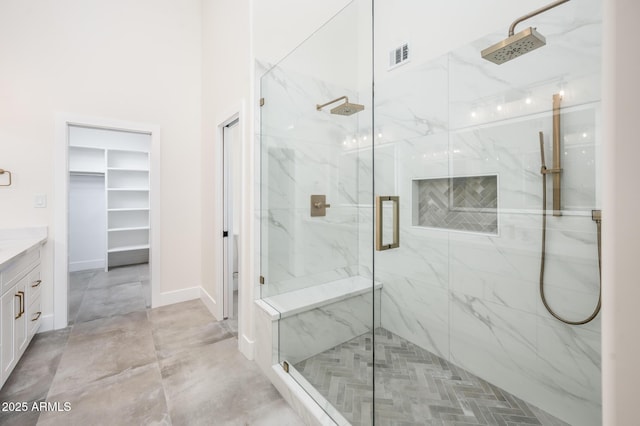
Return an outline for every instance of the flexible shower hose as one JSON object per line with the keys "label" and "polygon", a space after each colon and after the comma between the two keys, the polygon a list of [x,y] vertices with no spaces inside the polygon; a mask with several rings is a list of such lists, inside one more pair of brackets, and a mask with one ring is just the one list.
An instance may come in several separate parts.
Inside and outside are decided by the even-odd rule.
{"label": "flexible shower hose", "polygon": [[547,301],[545,296],[544,283],[545,257],[546,245],[546,226],[547,186],[546,182],[547,169],[544,160],[542,136],[542,131],[540,135],[542,162],[541,170],[543,186],[542,213],[542,239],[541,260],[540,273],[539,288],[541,299],[545,307],[550,314],[561,322],[571,325],[580,325],[588,323],[596,318],[601,308],[601,219],[595,219],[597,227],[597,241],[598,259],[599,281],[599,291],[597,304],[592,314],[584,320],[578,321],[571,321],[564,318],[557,314],[550,306]]}

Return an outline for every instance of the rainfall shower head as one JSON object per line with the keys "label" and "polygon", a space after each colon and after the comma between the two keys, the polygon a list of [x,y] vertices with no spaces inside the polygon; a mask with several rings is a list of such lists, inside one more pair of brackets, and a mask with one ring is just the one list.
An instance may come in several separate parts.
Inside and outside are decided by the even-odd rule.
{"label": "rainfall shower head", "polygon": [[521,22],[558,6],[571,0],[558,0],[519,18],[512,23],[509,29],[508,38],[488,48],[481,51],[481,57],[497,64],[501,64],[545,45],[546,43],[544,36],[537,32],[535,28],[530,27],[514,35],[516,25]]}
{"label": "rainfall shower head", "polygon": [[533,28],[530,27],[486,49],[482,50],[481,54],[483,58],[497,64],[501,64],[545,45],[546,41],[544,37]]}
{"label": "rainfall shower head", "polygon": [[332,104],[336,102],[344,99],[345,103],[335,107],[330,110],[330,114],[334,114],[348,116],[364,110],[364,106],[359,104],[350,103],[347,96],[343,96],[338,98],[321,105],[316,105],[316,109],[319,111],[326,106]]}

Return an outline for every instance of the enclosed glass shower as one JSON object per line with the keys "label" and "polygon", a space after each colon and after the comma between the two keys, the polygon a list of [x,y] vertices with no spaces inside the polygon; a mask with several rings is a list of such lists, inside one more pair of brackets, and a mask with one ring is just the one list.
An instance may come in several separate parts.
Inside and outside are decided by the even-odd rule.
{"label": "enclosed glass shower", "polygon": [[[338,425],[487,424],[600,425],[600,316],[584,324],[567,324],[588,319],[599,303],[599,227],[601,215],[601,13],[599,0],[573,0],[519,23],[515,33],[534,27],[535,41],[547,44],[499,65],[483,58],[480,52],[505,39],[511,21],[543,4],[534,0],[500,13],[477,27],[445,22],[460,9],[472,15],[479,2],[458,0],[437,7],[418,0],[394,2],[354,0],[260,79],[260,250],[261,298],[278,312],[277,331],[272,356]],[[417,16],[431,16],[444,8],[441,27],[425,25]]]}

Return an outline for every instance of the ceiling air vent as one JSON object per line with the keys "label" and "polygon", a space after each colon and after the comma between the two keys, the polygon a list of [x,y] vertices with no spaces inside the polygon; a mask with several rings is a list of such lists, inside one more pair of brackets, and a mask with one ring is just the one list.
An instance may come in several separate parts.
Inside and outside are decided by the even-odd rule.
{"label": "ceiling air vent", "polygon": [[389,70],[397,67],[409,61],[410,56],[409,55],[409,47],[408,43],[403,43],[402,45],[396,48],[391,50],[389,54]]}

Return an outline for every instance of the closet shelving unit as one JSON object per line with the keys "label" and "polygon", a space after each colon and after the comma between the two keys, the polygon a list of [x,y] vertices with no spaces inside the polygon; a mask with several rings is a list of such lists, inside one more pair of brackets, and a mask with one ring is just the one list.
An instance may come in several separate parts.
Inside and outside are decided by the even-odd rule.
{"label": "closet shelving unit", "polygon": [[106,271],[111,267],[148,262],[150,245],[149,236],[150,227],[149,216],[150,211],[149,190],[149,153],[144,151],[78,146],[69,146],[69,170],[71,175],[104,175],[107,213]]}
{"label": "closet shelving unit", "polygon": [[107,149],[106,154],[107,228],[107,267],[148,262],[149,254],[149,156],[148,152],[113,149]]}

